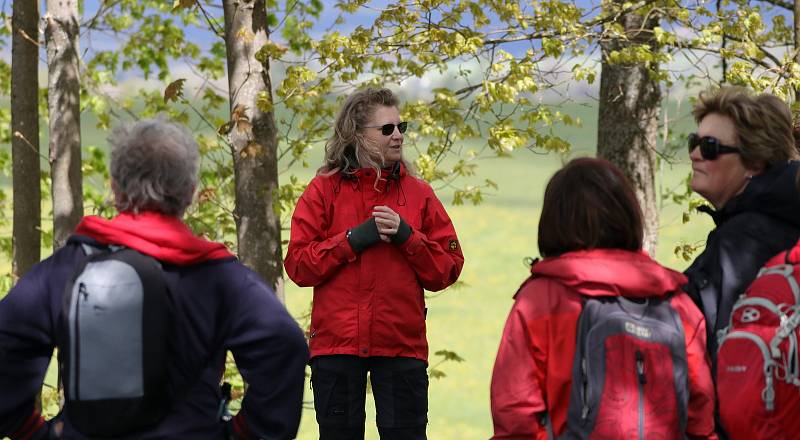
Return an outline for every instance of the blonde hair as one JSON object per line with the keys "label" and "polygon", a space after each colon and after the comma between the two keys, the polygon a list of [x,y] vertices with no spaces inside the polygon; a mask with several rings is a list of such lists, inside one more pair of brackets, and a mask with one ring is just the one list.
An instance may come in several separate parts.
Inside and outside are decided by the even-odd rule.
{"label": "blonde hair", "polygon": [[334,122],[334,134],[326,141],[324,163],[317,172],[321,174],[333,174],[339,171],[346,173],[355,168],[366,167],[375,169],[378,176],[381,176],[381,169],[384,165],[384,159],[379,151],[368,143],[363,135],[363,127],[370,122],[368,121],[378,106],[397,107],[399,103],[397,96],[390,90],[385,88],[366,88],[353,93],[347,98]]}
{"label": "blonde hair", "polygon": [[768,166],[796,159],[800,156],[795,145],[792,117],[789,106],[779,98],[771,94],[765,93],[755,95],[745,87],[728,86],[701,92],[691,112],[698,124],[708,115],[714,113],[728,117],[733,121],[740,145],[742,163],[748,167],[764,165]]}

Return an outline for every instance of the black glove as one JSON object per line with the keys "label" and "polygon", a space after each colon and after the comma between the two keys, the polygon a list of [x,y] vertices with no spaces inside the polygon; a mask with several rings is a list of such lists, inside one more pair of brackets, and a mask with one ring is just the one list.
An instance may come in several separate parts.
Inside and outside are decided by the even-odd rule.
{"label": "black glove", "polygon": [[412,230],[411,228],[401,217],[396,234],[391,236],[391,243],[399,245],[404,243],[411,237]]}
{"label": "black glove", "polygon": [[370,217],[369,219],[357,226],[347,231],[347,238],[351,246],[356,253],[359,253],[365,249],[377,243],[381,240],[374,217]]}

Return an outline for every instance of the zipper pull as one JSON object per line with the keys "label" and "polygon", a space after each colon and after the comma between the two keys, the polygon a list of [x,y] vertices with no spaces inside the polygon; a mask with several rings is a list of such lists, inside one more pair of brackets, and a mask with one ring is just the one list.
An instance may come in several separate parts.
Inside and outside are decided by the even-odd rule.
{"label": "zipper pull", "polygon": [[636,350],[636,368],[638,379],[641,384],[646,384],[647,382],[644,370],[644,357],[640,350]]}
{"label": "zipper pull", "polygon": [[774,403],[775,397],[775,391],[773,385],[773,365],[768,365],[764,372],[765,374],[765,387],[762,391],[762,399],[764,402],[766,411],[770,412],[774,411],[775,407]]}

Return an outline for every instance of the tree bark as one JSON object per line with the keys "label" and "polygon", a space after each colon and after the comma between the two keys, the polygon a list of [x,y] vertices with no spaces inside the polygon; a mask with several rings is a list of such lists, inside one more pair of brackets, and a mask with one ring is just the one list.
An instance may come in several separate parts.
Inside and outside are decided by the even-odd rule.
{"label": "tree bark", "polygon": [[659,220],[659,213],[655,190],[656,142],[661,93],[658,81],[650,75],[656,67],[637,64],[611,64],[608,60],[609,52],[634,44],[649,43],[651,48],[657,47],[652,31],[658,22],[653,13],[647,21],[639,14],[631,13],[620,16],[619,21],[627,32],[628,39],[612,39],[601,44],[602,56],[598,125],[598,156],[606,159],[618,166],[631,182],[642,210],[644,225],[643,249],[655,256]]}
{"label": "tree bark", "polygon": [[52,181],[53,233],[53,245],[54,251],[64,245],[83,215],[81,156],[79,55],[78,48],[79,21],[78,0],[47,0],[45,36],[47,44],[49,128],[49,157]]}
{"label": "tree bark", "polygon": [[278,187],[277,148],[276,127],[272,110],[264,111],[258,108],[257,99],[272,101],[269,59],[256,60],[256,54],[269,38],[266,26],[266,9],[265,0],[223,0],[231,117],[232,124],[229,136],[233,157],[235,177],[235,216],[237,228],[238,254],[241,261],[261,275],[283,301],[281,280],[283,276],[280,219],[277,210],[272,206]]}
{"label": "tree bark", "polygon": [[[800,0],[794,0],[793,7],[793,14],[794,36],[794,62],[800,64]],[[800,88],[795,87],[795,103],[800,102]]]}
{"label": "tree bark", "polygon": [[16,278],[22,277],[40,258],[40,239],[41,209],[38,99],[38,24],[39,16],[38,1],[15,1],[13,3],[12,28],[11,111],[13,182],[12,274]]}

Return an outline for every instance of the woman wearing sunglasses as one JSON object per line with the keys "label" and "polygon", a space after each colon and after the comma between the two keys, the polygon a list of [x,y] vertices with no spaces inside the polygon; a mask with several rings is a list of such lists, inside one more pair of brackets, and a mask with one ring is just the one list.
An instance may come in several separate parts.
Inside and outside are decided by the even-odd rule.
{"label": "woman wearing sunglasses", "polygon": [[376,408],[378,430],[382,439],[426,439],[428,380],[424,290],[439,291],[456,282],[463,265],[463,256],[452,222],[429,185],[410,174],[402,155],[403,135],[408,125],[400,119],[397,98],[389,89],[370,89],[354,92],[345,102],[335,121],[333,134],[326,143],[324,163],[299,200],[292,218],[291,233],[285,264],[287,275],[300,286],[314,286],[314,293],[309,338],[314,402],[321,439],[364,439],[366,385],[368,371]]}
{"label": "woman wearing sunglasses", "polygon": [[709,352],[715,366],[719,332],[728,325],[733,304],[755,277],[759,269],[769,258],[793,245],[800,234],[800,198],[795,187],[798,165],[791,113],[787,104],[772,94],[754,95],[744,88],[726,87],[713,91],[701,93],[692,113],[698,124],[697,133],[689,136],[688,143],[692,169],[691,188],[712,205],[699,208],[713,217],[716,227],[708,236],[705,249],[685,272],[689,279],[686,290],[704,313],[707,323]]}

